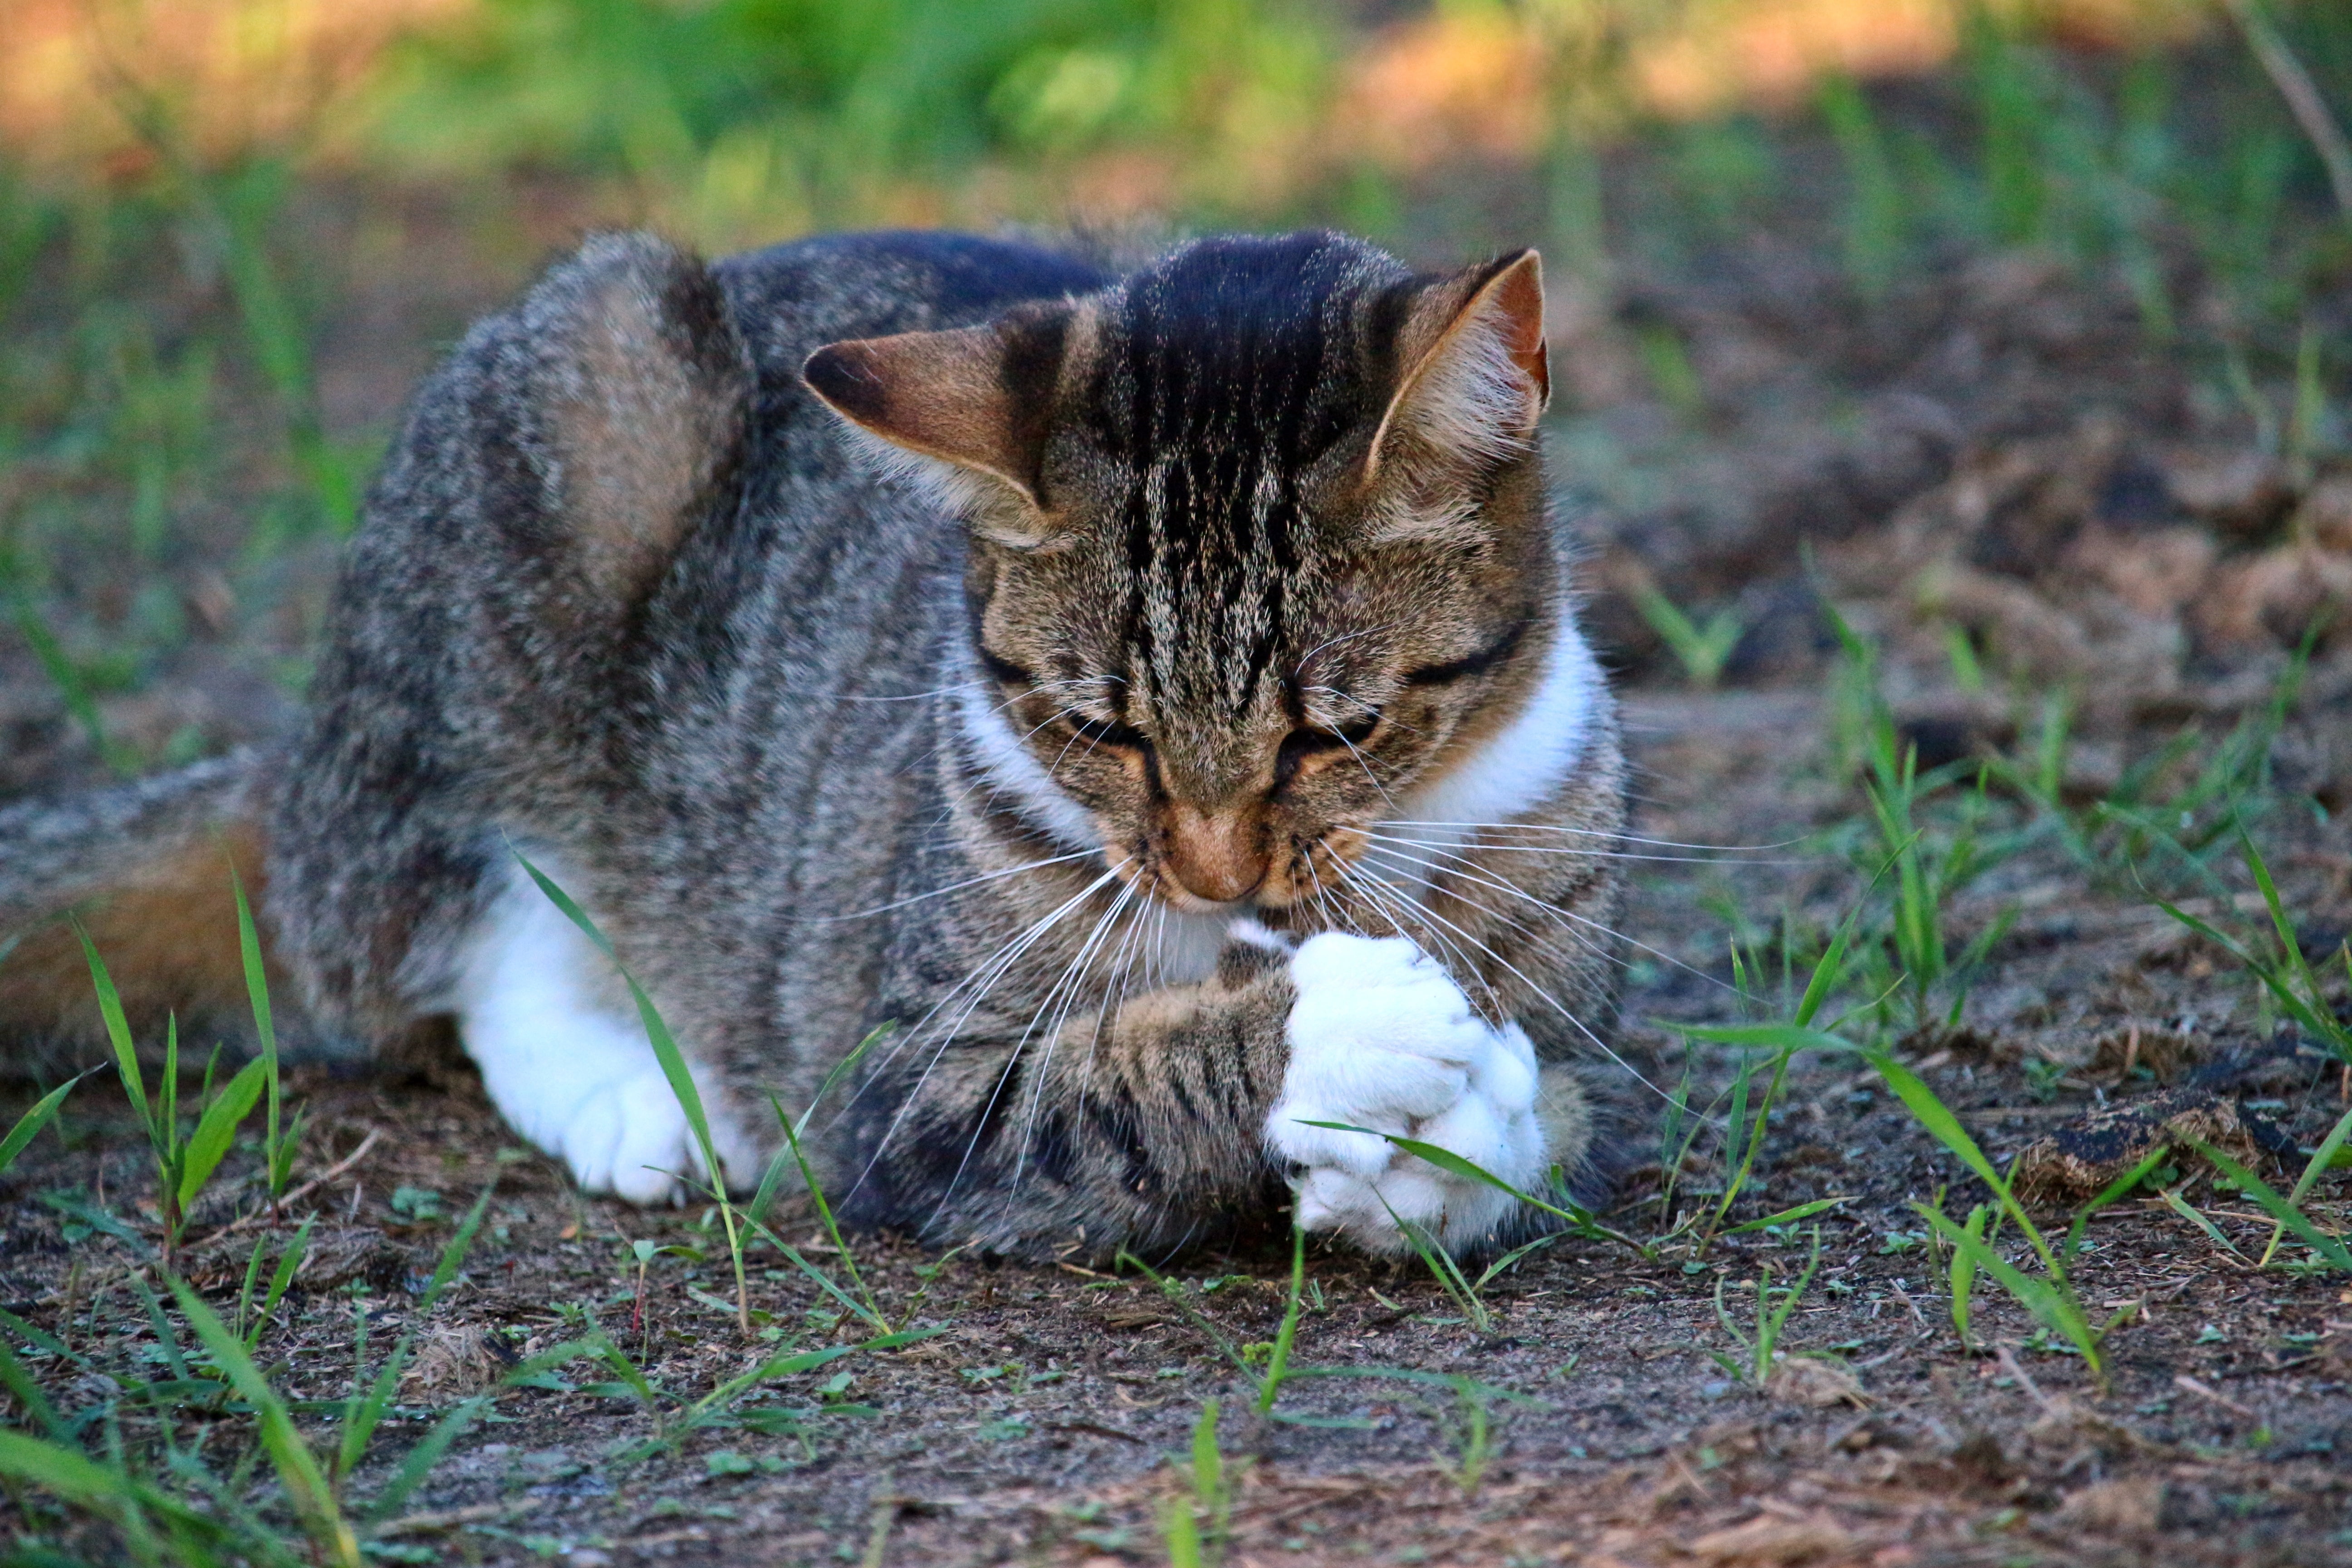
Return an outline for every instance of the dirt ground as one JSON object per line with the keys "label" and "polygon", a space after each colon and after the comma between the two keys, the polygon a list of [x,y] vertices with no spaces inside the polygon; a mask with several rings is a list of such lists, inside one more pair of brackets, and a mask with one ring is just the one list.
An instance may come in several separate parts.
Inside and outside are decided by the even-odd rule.
{"label": "dirt ground", "polygon": [[[1781,1374],[1755,1390],[1712,1359],[1738,1352],[1715,1305],[1750,1323],[1762,1269],[1782,1283],[1805,1268],[1811,1230],[1633,1251],[1577,1239],[1536,1251],[1486,1288],[1492,1331],[1478,1332],[1423,1270],[1311,1247],[1294,1368],[1463,1373],[1486,1389],[1484,1420],[1450,1387],[1372,1375],[1297,1375],[1266,1420],[1222,1347],[1272,1340],[1288,1269],[1282,1244],[1165,1260],[1173,1297],[1147,1279],[925,1254],[888,1237],[854,1242],[885,1306],[937,1334],[780,1381],[758,1426],[687,1432],[672,1450],[617,1462],[659,1424],[580,1364],[499,1403],[410,1501],[394,1542],[420,1561],[1109,1564],[1169,1561],[1160,1521],[1205,1398],[1218,1396],[1232,1494],[1227,1563],[2352,1563],[2352,1279],[2255,1268],[2271,1225],[2191,1165],[2180,1191],[2213,1231],[2156,1198],[2128,1199],[2094,1220],[2078,1279],[2095,1316],[2117,1315],[2106,1390],[1989,1280],[1977,1285],[1973,1351],[1954,1334],[1944,1262],[1913,1202],[1964,1212],[1984,1194],[1856,1060],[1800,1058],[1734,1223],[1824,1196],[1819,1268],[1789,1323]],[[1885,646],[1885,682],[1924,761],[2028,751],[2042,696],[2074,692],[2079,738],[2057,781],[2070,802],[2096,800],[2184,727],[2213,744],[2263,703],[2352,537],[2347,482],[2256,450],[2188,354],[2151,352],[2109,292],[2016,258],[1960,269],[1865,312],[1787,253],[1759,249],[1706,285],[1630,284],[1604,300],[1561,286],[1558,465],[1593,539],[1594,618],[1623,671],[1646,836],[1729,848],[1638,865],[1621,1042],[1630,1062],[1664,1085],[1685,1067],[1673,1021],[1738,1020],[1727,939],[1834,924],[1861,888],[1845,837],[1865,805],[1839,763],[1825,595]],[[354,1313],[379,1349],[403,1330],[457,1214],[497,1184],[464,1279],[421,1327],[425,1352],[370,1468],[384,1474],[435,1413],[593,1321],[688,1400],[778,1349],[856,1340],[813,1284],[765,1250],[751,1259],[760,1342],[739,1337],[722,1245],[705,1216],[587,1201],[499,1125],[463,1059],[430,1050],[393,1067],[302,1068],[293,1093],[310,1106],[311,1252],[262,1355],[285,1389],[309,1400],[346,1392]],[[1955,945],[2002,920],[1960,1029],[1911,1037],[1900,1052],[2000,1160],[2114,1102],[2227,1111],[2250,1153],[2312,1146],[2345,1107],[2345,1076],[2263,1012],[2242,970],[2157,910],[2126,866],[2096,875],[2043,834],[1980,877],[1948,910]],[[0,1305],[104,1364],[158,1355],[126,1280],[131,1254],[44,1199],[66,1192],[132,1215],[152,1182],[121,1103],[90,1088],[0,1185]],[[2352,924],[2352,654],[2322,642],[2273,759],[2263,841],[2316,958]],[[331,554],[284,565],[279,588],[109,710],[122,733],[196,723],[211,746],[269,732],[291,710],[245,655],[291,658]],[[460,266],[357,289],[321,382],[380,419],[421,352],[489,286]],[[12,650],[7,788],[55,787],[93,775],[76,732]],[[1721,691],[1688,691],[1633,596],[1654,583],[1679,603],[1734,605],[1744,626]],[[233,1299],[251,1245],[249,1156],[236,1155],[197,1226],[191,1276],[216,1300]],[[1655,331],[1674,333],[1705,397],[1677,410],[1643,375]],[[1612,1224],[1661,1234],[1660,1160],[1637,1157]],[[1654,1149],[1661,1099],[1635,1089],[1622,1138]],[[2330,1229],[2352,1217],[2339,1180],[2306,1205]],[[1994,676],[1977,687],[1954,675],[1953,629]],[[653,1259],[640,1300],[633,1241],[702,1248]],[[1685,1172],[1678,1208],[1723,1176],[1705,1157]],[[805,1215],[784,1231],[821,1262],[831,1251]],[[1998,824],[2021,827],[2032,814],[1997,795]],[[1702,1100],[1727,1061],[1698,1055]]]}
{"label": "dirt ground", "polygon": [[[2094,1307],[2138,1311],[2114,1337],[2109,1393],[1989,1285],[1978,1290],[1978,1355],[1956,1342],[1943,1274],[1908,1204],[1968,1179],[1852,1062],[1801,1064],[1739,1216],[1849,1194],[1822,1223],[1822,1262],[1784,1342],[1847,1370],[1752,1391],[1707,1355],[1737,1352],[1713,1306],[1717,1282],[1744,1322],[1759,1268],[1801,1268],[1800,1238],[1731,1237],[1654,1262],[1582,1240],[1539,1250],[1488,1288],[1493,1331],[1475,1333],[1423,1270],[1313,1250],[1296,1365],[1460,1373],[1528,1400],[1493,1405],[1491,1455],[1474,1488],[1463,1484],[1465,1412],[1450,1390],[1368,1378],[1295,1378],[1277,1409],[1355,1423],[1342,1429],[1263,1420],[1202,1320],[1240,1344],[1273,1338],[1286,1276],[1279,1247],[1174,1259],[1182,1308],[1148,1281],[955,1258],[939,1269],[915,1318],[939,1336],[784,1380],[768,1404],[804,1413],[792,1436],[716,1430],[625,1468],[609,1455],[655,1428],[632,1401],[546,1389],[510,1394],[415,1500],[409,1540],[459,1560],[1057,1563],[1161,1561],[1157,1511],[1205,1396],[1223,1395],[1222,1448],[1239,1476],[1229,1562],[1975,1563],[2352,1562],[2352,1289],[2344,1279],[2252,1272],[2270,1228],[2249,1205],[2191,1191],[2234,1254],[2151,1198],[2097,1219],[2080,1282]],[[465,1282],[436,1312],[403,1414],[417,1426],[513,1358],[575,1335],[588,1318],[646,1357],[655,1383],[691,1396],[749,1362],[731,1319],[723,1249],[688,1216],[583,1200],[499,1127],[471,1072],[453,1058],[394,1076],[305,1076],[317,1161],[376,1142],[303,1205],[320,1218],[283,1331],[264,1342],[292,1393],[339,1396],[356,1310],[389,1342],[458,1209],[493,1180],[497,1190]],[[2339,1075],[2259,1032],[2244,984],[2139,900],[2088,897],[2023,858],[1958,915],[2024,905],[1971,1009],[1972,1030],[1914,1061],[1999,1159],[2096,1100],[2165,1088],[2120,1069],[2115,1042],[2128,1036],[2169,1086],[2248,1102],[2308,1146],[2338,1111]],[[1632,707],[1656,837],[1764,844],[1807,827],[1834,791],[1788,768],[1788,738],[1819,723],[1811,696],[1783,692],[1640,699]],[[148,1337],[121,1285],[121,1246],[99,1235],[69,1246],[40,1192],[142,1193],[142,1152],[90,1096],[6,1192],[0,1289],[8,1309],[103,1360],[137,1355]],[[1725,1016],[1720,929],[1696,910],[1707,893],[1843,882],[1843,868],[1780,851],[1652,868],[1629,925],[1655,952],[1629,994],[1624,1039],[1658,1047],[1663,1016]],[[785,1340],[819,1347],[838,1338],[817,1289],[770,1254],[756,1258],[751,1298]],[[2287,857],[2295,890],[2343,910],[2352,856],[2315,835]],[[877,1238],[858,1252],[892,1311],[924,1288],[915,1248]],[[701,1265],[658,1258],[638,1318],[629,1242],[643,1237],[715,1249]],[[233,1295],[250,1242],[242,1234],[197,1247],[193,1277]],[[2020,1068],[2027,1054],[2077,1064],[2042,1101]],[[825,1258],[824,1237],[806,1221],[785,1233]],[[1637,1204],[1619,1223],[1655,1230]],[[2341,1225],[2341,1194],[2314,1213]]]}

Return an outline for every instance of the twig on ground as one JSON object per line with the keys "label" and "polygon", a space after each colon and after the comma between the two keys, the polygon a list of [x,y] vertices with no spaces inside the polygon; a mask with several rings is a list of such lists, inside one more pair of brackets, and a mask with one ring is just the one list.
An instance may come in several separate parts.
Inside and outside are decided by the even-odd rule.
{"label": "twig on ground", "polygon": [[2175,1386],[2250,1420],[2259,1420],[2258,1414],[2249,1406],[2230,1397],[2193,1376],[2182,1373],[2173,1378]]}
{"label": "twig on ground", "polygon": [[419,1512],[379,1525],[370,1533],[378,1539],[407,1534],[433,1533],[455,1529],[467,1524],[492,1521],[520,1511],[529,1511],[530,1505],[503,1502],[472,1505],[448,1510]]}
{"label": "twig on ground", "polygon": [[2004,1342],[1997,1347],[1998,1363],[2003,1372],[2013,1378],[2048,1415],[2055,1419],[2064,1419],[2073,1413],[2042,1389],[2016,1359],[2011,1346]]}
{"label": "twig on ground", "polygon": [[[332,1183],[357,1164],[373,1148],[382,1135],[382,1128],[372,1127],[357,1148],[334,1165],[295,1188],[278,1202],[277,1210],[288,1208],[321,1186]],[[241,1232],[272,1216],[274,1210],[259,1209],[219,1227],[205,1237],[208,1241]]]}

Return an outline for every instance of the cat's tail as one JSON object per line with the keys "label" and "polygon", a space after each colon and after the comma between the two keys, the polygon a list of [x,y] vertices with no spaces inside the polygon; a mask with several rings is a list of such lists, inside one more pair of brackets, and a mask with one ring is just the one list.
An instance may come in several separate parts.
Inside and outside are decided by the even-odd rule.
{"label": "cat's tail", "polygon": [[81,932],[100,953],[142,1045],[161,1037],[165,1015],[175,1015],[192,1047],[251,1030],[231,868],[257,906],[262,891],[267,752],[244,751],[157,776],[58,799],[26,801],[0,808],[0,1073],[53,1073],[89,1064],[105,1036]]}

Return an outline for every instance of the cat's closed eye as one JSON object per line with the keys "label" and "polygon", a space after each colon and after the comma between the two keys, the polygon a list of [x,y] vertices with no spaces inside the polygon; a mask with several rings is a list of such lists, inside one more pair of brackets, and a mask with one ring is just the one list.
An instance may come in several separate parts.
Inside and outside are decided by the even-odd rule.
{"label": "cat's closed eye", "polygon": [[1494,640],[1463,658],[1411,670],[1402,679],[1407,686],[1442,686],[1468,679],[1496,668],[1510,657],[1523,638],[1529,624],[1525,619],[1515,622]]}
{"label": "cat's closed eye", "polygon": [[1335,729],[1303,727],[1292,731],[1284,740],[1277,752],[1274,778],[1277,792],[1293,780],[1306,757],[1326,752],[1358,748],[1368,742],[1380,725],[1381,714],[1375,709],[1360,719]]}
{"label": "cat's closed eye", "polygon": [[1066,715],[1066,721],[1078,737],[1096,744],[1147,752],[1151,747],[1150,738],[1139,729],[1116,721],[1092,720],[1077,714]]}

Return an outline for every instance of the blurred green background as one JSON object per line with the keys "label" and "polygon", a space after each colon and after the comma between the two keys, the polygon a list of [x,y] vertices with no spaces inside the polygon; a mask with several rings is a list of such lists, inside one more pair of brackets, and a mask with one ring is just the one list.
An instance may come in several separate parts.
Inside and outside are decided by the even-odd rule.
{"label": "blurred green background", "polygon": [[1703,440],[1711,416],[1706,373],[1643,307],[1654,282],[1704,280],[1763,249],[1813,258],[1839,311],[1893,321],[1916,292],[1990,256],[2026,254],[2126,298],[2147,342],[2188,356],[2249,440],[2305,465],[2337,452],[2352,165],[2334,128],[2352,93],[2352,0],[2068,0],[2039,5],[1930,0],[17,0],[0,3],[0,794],[74,773],[152,767],[257,733],[300,679],[335,550],[410,384],[465,324],[586,227],[644,222],[716,252],[854,225],[1346,226],[1430,262],[1530,242],[1547,249],[1560,332],[1609,342],[1573,360],[1559,409],[1570,451],[1605,484],[1634,408],[1652,425]]}

